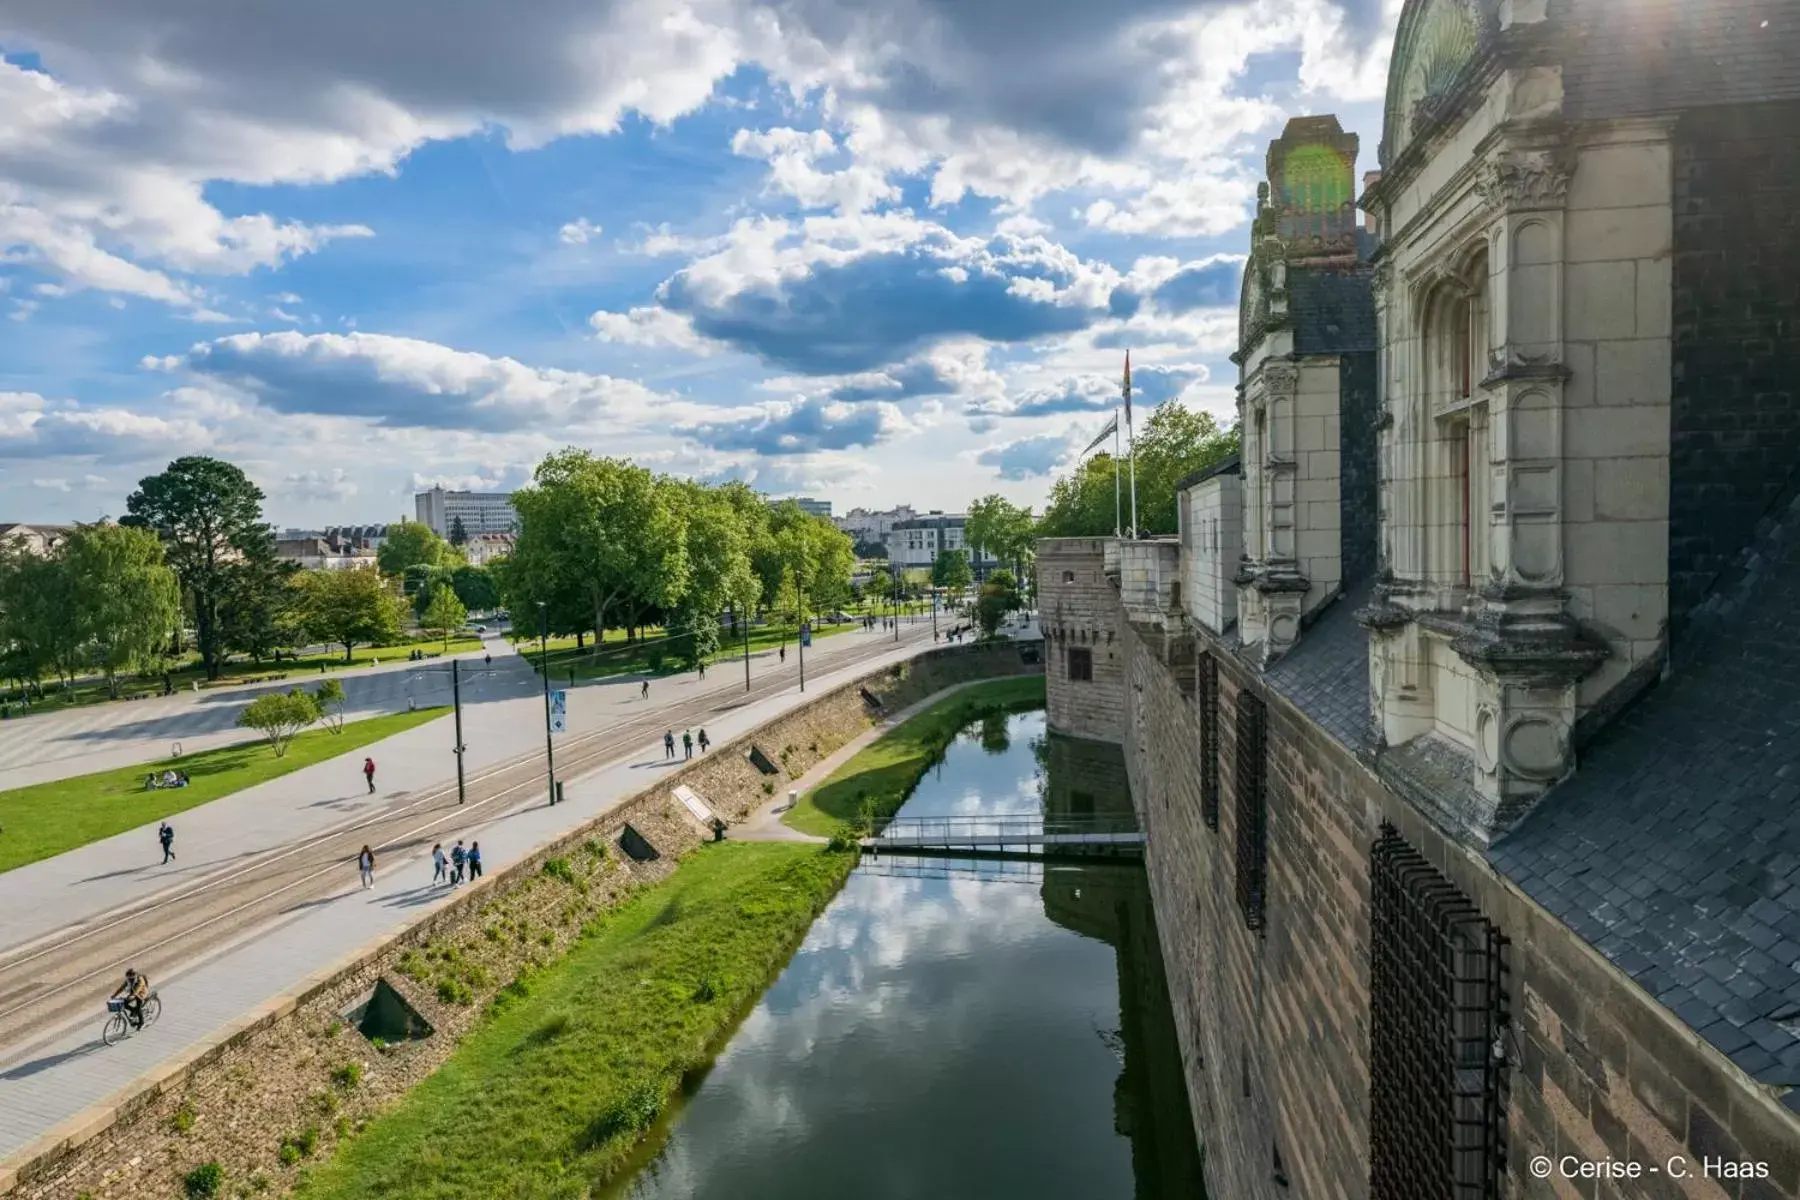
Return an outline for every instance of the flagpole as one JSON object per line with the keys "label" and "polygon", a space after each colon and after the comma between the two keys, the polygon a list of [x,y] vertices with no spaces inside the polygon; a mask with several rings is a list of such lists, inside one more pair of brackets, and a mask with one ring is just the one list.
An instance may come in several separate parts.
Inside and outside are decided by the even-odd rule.
{"label": "flagpole", "polygon": [[1130,456],[1130,485],[1132,522],[1130,527],[1134,541],[1139,535],[1135,464],[1135,436],[1131,408],[1131,390],[1129,350],[1126,354],[1123,389],[1126,419],[1127,442]]}
{"label": "flagpole", "polygon": [[1120,440],[1117,409],[1113,420],[1114,452],[1115,496],[1115,538],[1122,537],[1122,507],[1120,453]]}

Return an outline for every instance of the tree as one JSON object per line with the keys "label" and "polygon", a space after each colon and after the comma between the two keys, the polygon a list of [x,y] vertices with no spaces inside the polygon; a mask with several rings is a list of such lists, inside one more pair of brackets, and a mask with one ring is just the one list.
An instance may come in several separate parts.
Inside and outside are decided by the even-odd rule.
{"label": "tree", "polygon": [[439,584],[421,619],[421,627],[441,634],[446,652],[451,635],[462,628],[467,620],[467,610],[448,584]]}
{"label": "tree", "polygon": [[970,586],[973,576],[966,554],[960,549],[947,549],[940,552],[932,567],[931,581],[934,586],[946,589],[951,592],[954,602],[959,601],[962,592]]}
{"label": "tree", "polygon": [[313,638],[345,646],[345,662],[351,661],[354,645],[389,643],[400,637],[404,603],[396,597],[378,572],[363,570],[319,570],[303,572],[296,577],[305,628]]}
{"label": "tree", "polygon": [[998,561],[1013,566],[1016,577],[1022,576],[1025,561],[1031,556],[1036,524],[1030,508],[1016,506],[997,494],[991,494],[970,505],[964,532],[965,541]]}
{"label": "tree", "polygon": [[93,659],[106,677],[110,696],[118,698],[118,673],[146,667],[163,649],[180,613],[180,583],[164,561],[163,547],[155,533],[145,529],[113,525],[80,525],[56,551],[55,560],[65,573],[69,606],[62,618],[73,626],[75,640],[91,648]]}
{"label": "tree", "polygon": [[566,616],[570,602],[578,599],[591,617],[591,628],[602,638],[610,620],[642,608],[673,608],[689,587],[689,565],[684,524],[674,505],[679,489],[623,459],[596,457],[587,451],[573,448],[548,456],[536,469],[533,483],[513,496],[521,527],[512,557],[512,605],[517,612],[527,603],[555,604]]}
{"label": "tree", "polygon": [[279,648],[295,646],[304,640],[292,580],[299,567],[275,558],[273,542],[264,542],[240,557],[233,570],[228,573],[220,597],[218,613],[221,640],[226,649],[249,655],[254,662],[261,662]]}
{"label": "tree", "polygon": [[487,567],[474,566],[466,564],[455,568],[451,575],[450,584],[458,598],[470,612],[489,612],[500,606],[500,594],[493,572]]}
{"label": "tree", "polygon": [[237,466],[210,457],[190,456],[175,460],[160,475],[146,477],[126,501],[127,513],[120,524],[150,529],[163,541],[167,564],[173,569],[191,598],[199,651],[209,680],[218,678],[224,654],[218,611],[232,576],[246,556],[258,556],[272,541],[272,533],[262,519],[263,494]]}
{"label": "tree", "polygon": [[460,548],[468,542],[468,535],[462,518],[459,514],[453,518],[448,541],[452,546]]}
{"label": "tree", "polygon": [[[1167,401],[1152,412],[1137,439],[1137,489],[1140,533],[1177,533],[1175,486],[1182,478],[1237,453],[1239,441],[1236,427],[1221,432],[1211,415],[1190,411],[1178,401]],[[1078,465],[1070,475],[1058,478],[1052,486],[1050,500],[1036,532],[1038,537],[1111,536],[1115,529],[1114,469],[1111,455],[1099,454]],[[1130,525],[1129,492],[1122,505],[1124,525]],[[1119,463],[1129,486],[1129,462]]]}
{"label": "tree", "polygon": [[1005,615],[1022,607],[1014,576],[1009,572],[1001,570],[995,572],[981,587],[975,606],[975,616],[984,637],[993,637]]}
{"label": "tree", "polygon": [[[237,719],[237,726],[259,730],[267,737],[277,758],[284,756],[292,736],[319,720],[321,713],[318,703],[312,695],[299,688],[294,688],[284,694],[273,693],[259,697],[244,707]],[[332,574],[368,574],[367,572],[346,572]]]}
{"label": "tree", "polygon": [[451,565],[461,560],[460,555],[431,528],[422,522],[404,521],[388,527],[386,537],[377,553],[377,562],[381,573],[392,576],[404,576],[409,568],[417,566],[436,567]]}
{"label": "tree", "polygon": [[854,542],[853,551],[858,559],[887,559],[888,555],[886,545],[877,541],[867,541],[859,540]]}
{"label": "tree", "polygon": [[339,679],[327,679],[319,684],[313,695],[322,719],[332,734],[341,733],[345,722],[347,703],[347,698]]}
{"label": "tree", "polygon": [[719,647],[719,614],[728,607],[738,610],[753,602],[760,585],[751,563],[749,530],[725,488],[709,488],[695,483],[670,483],[683,494],[677,506],[687,522],[685,535],[689,560],[689,586],[668,622],[671,632],[679,630],[689,634],[680,651],[689,662],[698,663]]}
{"label": "tree", "polygon": [[453,578],[453,570],[443,566],[431,566],[419,564],[407,568],[401,578],[401,595],[410,598],[414,614],[421,619],[440,586],[449,586]]}
{"label": "tree", "polygon": [[68,633],[63,592],[64,575],[54,563],[29,551],[19,539],[0,546],[0,641],[5,643],[7,674],[29,689],[37,685],[45,672],[55,668],[60,654],[57,638]]}
{"label": "tree", "polygon": [[827,519],[810,514],[789,500],[770,508],[769,529],[754,557],[757,572],[763,583],[765,603],[786,607],[791,604],[797,623],[805,620],[809,611],[840,604],[849,596],[849,580],[855,566],[852,540]]}

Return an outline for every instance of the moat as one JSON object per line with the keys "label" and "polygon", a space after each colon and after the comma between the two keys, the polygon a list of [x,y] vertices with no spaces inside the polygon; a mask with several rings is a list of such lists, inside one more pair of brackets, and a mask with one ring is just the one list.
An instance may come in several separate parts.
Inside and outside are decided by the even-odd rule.
{"label": "moat", "polygon": [[[848,1190],[870,1197],[932,1196],[938,1200],[1189,1198],[1202,1195],[1202,1179],[1148,889],[1141,866],[882,857],[860,865],[685,1100],[649,1137],[637,1170],[608,1193],[617,1200],[671,1200],[682,1197],[776,1200]],[[910,796],[900,816],[1131,811],[1117,750],[1047,735],[1042,712],[990,718],[966,728]]]}

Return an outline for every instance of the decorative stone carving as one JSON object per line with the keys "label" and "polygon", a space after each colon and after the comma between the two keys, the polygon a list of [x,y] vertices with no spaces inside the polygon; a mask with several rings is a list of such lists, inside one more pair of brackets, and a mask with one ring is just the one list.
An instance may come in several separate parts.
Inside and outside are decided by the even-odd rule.
{"label": "decorative stone carving", "polygon": [[1574,155],[1559,147],[1547,150],[1519,151],[1502,154],[1483,166],[1477,178],[1476,189],[1483,202],[1491,208],[1517,211],[1526,210],[1558,209],[1564,206],[1575,165]]}
{"label": "decorative stone carving", "polygon": [[1384,259],[1374,266],[1372,273],[1372,286],[1378,300],[1386,294],[1392,285],[1394,271],[1392,259]]}
{"label": "decorative stone carving", "polygon": [[1298,368],[1289,362],[1278,360],[1269,360],[1262,365],[1258,376],[1264,395],[1285,396],[1291,395],[1297,390],[1299,378]]}

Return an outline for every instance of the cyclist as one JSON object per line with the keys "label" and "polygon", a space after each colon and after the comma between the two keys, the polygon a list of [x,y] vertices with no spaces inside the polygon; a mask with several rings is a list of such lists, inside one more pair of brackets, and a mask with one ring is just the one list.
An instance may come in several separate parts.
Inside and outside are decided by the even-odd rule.
{"label": "cyclist", "polygon": [[112,999],[123,999],[125,1010],[132,1022],[134,1029],[141,1031],[144,1023],[143,1007],[150,991],[147,978],[132,968],[128,968],[123,982],[112,995]]}

